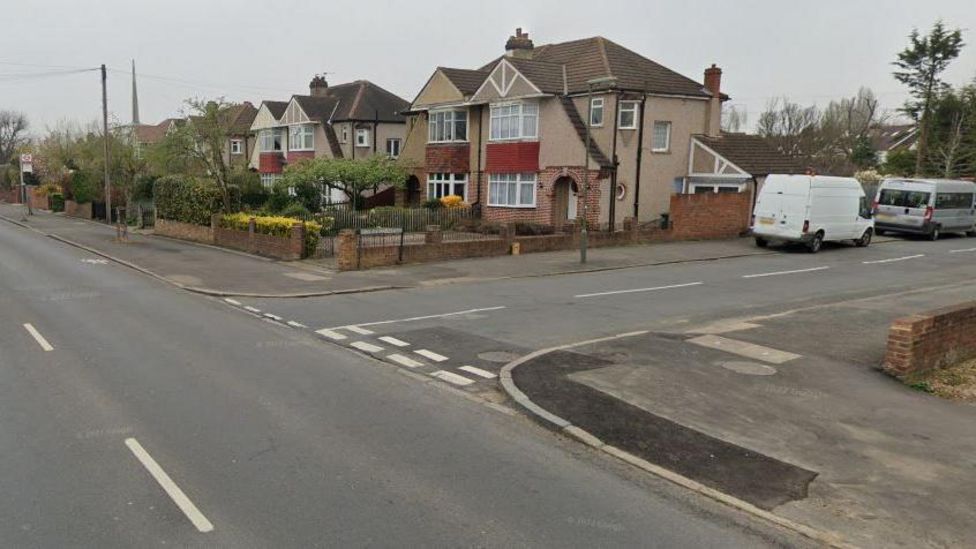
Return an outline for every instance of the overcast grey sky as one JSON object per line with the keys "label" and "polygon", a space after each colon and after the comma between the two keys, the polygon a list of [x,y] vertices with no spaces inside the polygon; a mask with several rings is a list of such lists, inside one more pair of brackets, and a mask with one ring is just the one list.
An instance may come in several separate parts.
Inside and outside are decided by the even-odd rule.
{"label": "overcast grey sky", "polygon": [[[0,36],[0,109],[18,109],[28,114],[37,134],[64,117],[87,123],[101,115],[98,72],[36,76],[32,74],[58,69],[35,66],[96,67],[101,64],[124,71],[136,59],[142,122],[155,122],[178,113],[184,98],[223,96],[230,100],[287,99],[292,93],[305,93],[312,74],[328,71],[331,84],[367,78],[411,101],[436,66],[476,67],[503,53],[504,42],[517,25],[529,32],[536,45],[598,35],[606,37],[699,81],[707,64],[716,63],[724,69],[723,88],[754,122],[769,97],[786,95],[803,103],[820,103],[854,93],[860,85],[872,87],[887,108],[897,108],[905,98],[904,88],[891,77],[891,63],[913,26],[927,30],[937,18],[964,29],[967,47],[945,76],[954,85],[976,78],[976,7],[973,0],[693,0],[673,1],[651,0],[496,0],[489,2],[426,0],[297,1],[293,0],[4,0]],[[109,108],[117,122],[130,121],[130,78],[123,72],[109,73]]]}

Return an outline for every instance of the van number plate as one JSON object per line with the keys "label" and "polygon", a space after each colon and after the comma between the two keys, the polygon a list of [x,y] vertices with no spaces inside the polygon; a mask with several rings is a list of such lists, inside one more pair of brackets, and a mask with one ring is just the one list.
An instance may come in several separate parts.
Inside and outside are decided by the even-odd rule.
{"label": "van number plate", "polygon": [[886,221],[894,219],[895,216],[887,214],[876,214],[875,218],[878,220]]}
{"label": "van number plate", "polygon": [[770,225],[774,224],[774,218],[770,217],[760,217],[759,219],[759,223],[765,225]]}

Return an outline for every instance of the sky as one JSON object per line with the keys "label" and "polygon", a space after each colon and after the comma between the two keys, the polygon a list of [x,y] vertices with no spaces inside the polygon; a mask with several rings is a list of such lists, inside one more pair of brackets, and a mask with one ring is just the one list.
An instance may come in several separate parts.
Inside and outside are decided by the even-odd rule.
{"label": "sky", "polygon": [[141,121],[149,124],[179,114],[186,98],[223,97],[231,101],[281,99],[307,92],[310,78],[324,72],[332,85],[365,78],[411,101],[437,66],[475,68],[504,53],[504,42],[519,26],[539,45],[601,35],[700,82],[704,68],[715,62],[724,70],[722,87],[738,110],[746,112],[751,127],[771,98],[786,96],[803,104],[820,104],[852,95],[862,86],[870,87],[892,112],[906,100],[905,88],[891,77],[892,63],[914,26],[926,31],[940,17],[952,28],[962,28],[967,46],[943,77],[956,86],[976,79],[976,10],[972,0],[693,0],[673,1],[651,0],[518,0],[469,1],[419,0],[301,1],[289,0],[3,0],[0,39],[0,108],[27,113],[35,136],[65,119],[89,124],[102,114],[99,72],[67,72],[107,65],[109,109],[113,122],[128,123],[131,119],[130,59],[136,60]]}

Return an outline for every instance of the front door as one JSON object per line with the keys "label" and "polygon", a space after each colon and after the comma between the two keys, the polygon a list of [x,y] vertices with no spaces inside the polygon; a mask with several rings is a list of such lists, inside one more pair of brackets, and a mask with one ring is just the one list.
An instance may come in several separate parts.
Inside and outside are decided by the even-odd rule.
{"label": "front door", "polygon": [[561,226],[577,218],[577,204],[578,202],[577,189],[575,182],[569,177],[561,177],[554,183],[553,206],[553,225],[557,226]]}
{"label": "front door", "polygon": [[577,218],[578,196],[578,191],[575,182],[570,182],[569,189],[569,198],[567,208],[567,219],[571,221],[575,220]]}

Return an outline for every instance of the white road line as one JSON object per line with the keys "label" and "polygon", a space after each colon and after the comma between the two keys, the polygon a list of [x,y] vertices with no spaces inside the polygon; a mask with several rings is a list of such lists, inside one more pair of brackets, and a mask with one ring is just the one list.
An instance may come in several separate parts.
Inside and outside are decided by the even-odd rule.
{"label": "white road line", "polygon": [[250,306],[245,306],[244,309],[253,313],[260,313],[261,311],[260,309]]}
{"label": "white road line", "polygon": [[469,385],[474,383],[474,380],[447,371],[439,370],[441,371],[432,372],[430,375],[453,384],[461,386]]}
{"label": "white road line", "polygon": [[907,256],[902,257],[879,260],[867,261],[863,261],[862,264],[882,264],[901,261],[919,258],[925,256],[925,254],[919,254],[915,255]]}
{"label": "white road line", "polygon": [[380,352],[384,350],[382,347],[365,342],[358,341],[350,344],[353,347],[363,351],[371,353],[375,353]]}
{"label": "white road line", "polygon": [[749,279],[783,275],[794,274],[826,270],[832,268],[829,266],[820,266],[822,267],[817,267],[806,269],[772,272],[747,275],[743,275],[742,278]]}
{"label": "white road line", "polygon": [[407,367],[414,368],[424,365],[420,362],[419,362],[401,354],[390,354],[387,358]]}
{"label": "white road line", "polygon": [[355,325],[344,327],[348,330],[358,334],[365,335],[371,335],[375,332]]}
{"label": "white road line", "polygon": [[397,347],[406,347],[410,345],[409,343],[391,336],[383,336],[378,338],[380,340]]}
{"label": "white road line", "polygon": [[[499,306],[495,307],[472,309],[440,314],[412,317],[400,319],[378,321],[365,323],[359,323],[355,324],[356,327],[373,326],[397,323],[411,322],[415,321],[454,316],[505,309],[507,306]],[[348,329],[351,325],[334,327],[333,329]]]}
{"label": "white road line", "polygon": [[439,354],[426,349],[420,349],[413,351],[416,353],[427,358],[436,362],[442,362],[448,360],[448,357]]}
{"label": "white road line", "polygon": [[315,332],[330,339],[337,340],[342,340],[347,339],[347,336],[333,330],[327,329],[322,329]]}
{"label": "white road line", "polygon": [[654,291],[681,288],[702,285],[704,282],[698,282],[670,285],[654,287],[633,289],[584,294],[575,295],[574,298],[584,298],[609,295],[624,294],[633,293]]}
{"label": "white road line", "polygon": [[282,321],[284,319],[283,318],[277,315],[275,315],[271,313],[264,313],[264,316],[271,319],[278,321]]}
{"label": "white road line", "polygon": [[289,320],[287,323],[290,326],[297,328],[303,328],[301,329],[307,328],[307,326],[301,323],[294,321]]}
{"label": "white road line", "polygon": [[478,376],[487,379],[492,379],[497,377],[497,375],[493,373],[473,366],[466,365],[459,367],[459,369]]}
{"label": "white road line", "polygon": [[53,347],[39,332],[31,323],[26,323],[22,325],[27,331],[36,341],[45,352],[53,351]]}
{"label": "white road line", "polygon": [[129,438],[124,441],[126,445],[141,463],[199,531],[204,533],[214,531],[214,526],[199,510],[186,495],[135,438]]}
{"label": "white road line", "polygon": [[950,250],[949,254],[950,253],[955,253],[972,252],[976,251],[976,248],[967,248],[969,249],[964,249]]}
{"label": "white road line", "polygon": [[242,306],[241,302],[231,298],[227,298],[223,299],[228,303],[235,306]]}

